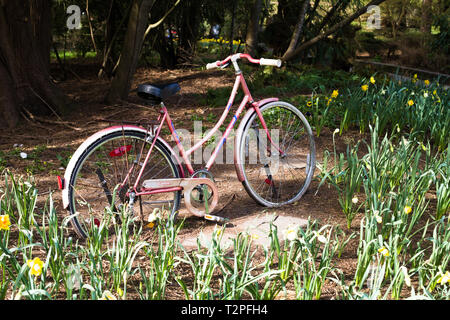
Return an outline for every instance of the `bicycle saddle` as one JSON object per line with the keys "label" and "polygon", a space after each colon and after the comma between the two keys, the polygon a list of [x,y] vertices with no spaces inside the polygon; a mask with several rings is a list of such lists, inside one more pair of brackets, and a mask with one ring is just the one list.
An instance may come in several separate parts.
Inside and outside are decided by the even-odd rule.
{"label": "bicycle saddle", "polygon": [[153,84],[142,84],[138,86],[137,92],[138,96],[154,104],[158,104],[169,97],[177,93],[181,89],[178,83],[170,83],[168,84],[159,85]]}

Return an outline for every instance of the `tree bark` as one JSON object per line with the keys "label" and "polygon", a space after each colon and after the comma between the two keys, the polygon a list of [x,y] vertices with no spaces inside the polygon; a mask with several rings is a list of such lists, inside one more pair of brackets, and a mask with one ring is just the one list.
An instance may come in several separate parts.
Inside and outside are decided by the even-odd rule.
{"label": "tree bark", "polygon": [[116,74],[112,81],[109,91],[105,99],[107,103],[114,103],[120,99],[126,99],[130,90],[140,55],[144,39],[144,35],[147,27],[149,12],[152,5],[155,0],[134,0],[131,9],[126,33],[121,55],[120,61],[118,65]]}
{"label": "tree bark", "polygon": [[245,52],[253,56],[257,53],[257,44],[259,29],[259,23],[260,15],[262,7],[262,0],[255,0],[251,12],[250,19],[247,31],[246,38],[246,45]]}
{"label": "tree bark", "polygon": [[17,125],[21,108],[26,107],[30,110],[40,113],[50,110],[54,113],[63,113],[68,102],[67,98],[51,80],[49,67],[50,63],[51,34],[50,21],[50,0],[30,0],[26,1],[2,0],[0,4],[0,88],[1,95],[0,102],[0,113],[4,117],[2,122],[10,127]]}
{"label": "tree bark", "polygon": [[349,24],[363,14],[367,12],[367,8],[372,5],[378,5],[382,3],[387,0],[372,0],[371,2],[357,11],[352,15],[333,26],[321,34],[318,35],[304,43],[288,54],[285,54],[282,58],[283,61],[287,61],[292,60],[299,56],[303,51],[309,48],[327,37],[332,34],[336,32],[343,27]]}
{"label": "tree bark", "polygon": [[302,32],[305,19],[306,12],[309,5],[309,0],[304,0],[300,14],[299,21],[295,27],[294,31],[289,44],[288,48],[284,54],[283,57],[291,55],[294,51],[297,46],[298,42],[299,39]]}
{"label": "tree bark", "polygon": [[236,12],[237,0],[232,0],[232,10],[231,25],[230,30],[229,49],[229,54],[232,55],[233,53],[233,46],[234,34],[235,18]]}
{"label": "tree bark", "polygon": [[423,0],[422,7],[422,15],[421,28],[421,32],[422,32],[426,34],[430,34],[431,32],[431,25],[432,23],[431,18],[432,20],[431,12],[432,0]]}

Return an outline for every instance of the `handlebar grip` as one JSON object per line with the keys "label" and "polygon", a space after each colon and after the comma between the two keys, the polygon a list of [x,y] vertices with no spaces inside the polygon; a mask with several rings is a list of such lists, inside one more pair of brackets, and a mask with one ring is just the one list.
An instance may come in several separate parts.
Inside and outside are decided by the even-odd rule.
{"label": "handlebar grip", "polygon": [[218,63],[219,65],[220,61],[216,61],[216,62],[209,63],[206,65],[206,69],[209,69],[218,68]]}
{"label": "handlebar grip", "polygon": [[279,59],[270,59],[260,58],[260,65],[264,65],[271,66],[281,67],[282,61]]}

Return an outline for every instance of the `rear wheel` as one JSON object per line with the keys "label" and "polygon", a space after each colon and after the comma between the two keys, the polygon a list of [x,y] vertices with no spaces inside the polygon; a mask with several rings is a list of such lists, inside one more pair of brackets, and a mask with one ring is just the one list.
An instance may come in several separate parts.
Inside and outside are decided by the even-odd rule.
{"label": "rear wheel", "polygon": [[[89,230],[94,224],[98,225],[104,217],[106,207],[110,207],[115,211],[120,211],[125,204],[130,203],[130,194],[128,193],[134,185],[152,143],[152,138],[143,132],[131,130],[113,132],[102,137],[88,146],[77,160],[70,178],[68,189],[70,214],[75,216],[70,220],[79,237],[86,238],[89,234]],[[145,180],[150,179],[181,178],[177,167],[171,157],[171,153],[161,142],[157,140],[141,177],[140,184]],[[133,208],[134,214],[138,214],[147,219],[150,213],[157,208],[168,211],[169,217],[173,219],[180,205],[181,191],[173,192],[139,196],[134,199]],[[139,184],[136,191],[141,191]]]}
{"label": "rear wheel", "polygon": [[315,145],[312,131],[307,120],[300,111],[289,103],[279,101],[269,103],[260,108],[263,118],[271,137],[271,142],[256,112],[248,120],[244,128],[239,145],[239,161],[244,177],[243,185],[250,196],[257,202],[264,206],[275,207],[298,201],[306,191],[312,179],[315,168]]}

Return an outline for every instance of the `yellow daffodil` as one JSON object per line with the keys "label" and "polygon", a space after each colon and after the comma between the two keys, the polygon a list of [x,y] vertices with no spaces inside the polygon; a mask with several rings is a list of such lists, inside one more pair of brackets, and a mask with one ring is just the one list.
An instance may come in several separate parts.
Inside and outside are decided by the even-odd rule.
{"label": "yellow daffodil", "polygon": [[107,290],[103,292],[102,297],[98,300],[117,300],[117,298],[109,291]]}
{"label": "yellow daffodil", "polygon": [[430,83],[430,81],[429,80],[425,80],[424,82],[427,87]]}
{"label": "yellow daffodil", "polygon": [[377,250],[379,251],[377,252],[381,253],[384,257],[388,257],[390,254],[388,249],[384,247],[381,248]]}
{"label": "yellow daffodil", "polygon": [[373,76],[370,78],[370,82],[373,84],[377,83],[376,82],[374,77]]}
{"label": "yellow daffodil", "polygon": [[255,240],[259,239],[259,235],[254,233],[255,234],[251,234],[251,238],[254,240]]}
{"label": "yellow daffodil", "polygon": [[292,241],[296,239],[297,235],[297,228],[293,226],[289,226],[287,229],[283,230],[284,238],[290,241]]}
{"label": "yellow daffodil", "polygon": [[384,221],[383,220],[381,216],[377,215],[376,218],[377,223],[380,224]]}
{"label": "yellow daffodil", "polygon": [[409,100],[408,103],[409,107],[410,106],[414,105],[414,101],[413,100]]}
{"label": "yellow daffodil", "polygon": [[433,95],[436,95],[437,94],[437,90],[436,89],[433,91]]}
{"label": "yellow daffodil", "polygon": [[334,90],[331,95],[332,98],[336,98],[339,94],[338,90]]}
{"label": "yellow daffodil", "polygon": [[308,101],[307,104],[308,107],[311,107],[312,105],[312,101]]}
{"label": "yellow daffodil", "polygon": [[42,261],[37,257],[32,260],[27,260],[27,264],[30,269],[30,274],[31,274],[37,277],[41,275],[42,273],[42,269],[44,265],[43,261]]}
{"label": "yellow daffodil", "polygon": [[404,213],[407,214],[411,213],[412,209],[410,206],[405,206],[404,209]]}
{"label": "yellow daffodil", "polygon": [[450,283],[450,272],[448,271],[440,277],[437,281],[437,283],[443,285],[447,283]]}
{"label": "yellow daffodil", "polygon": [[368,85],[362,85],[361,87],[362,91],[366,92],[368,89]]}
{"label": "yellow daffodil", "polygon": [[10,228],[11,223],[10,220],[9,215],[0,215],[0,230],[9,230]]}

